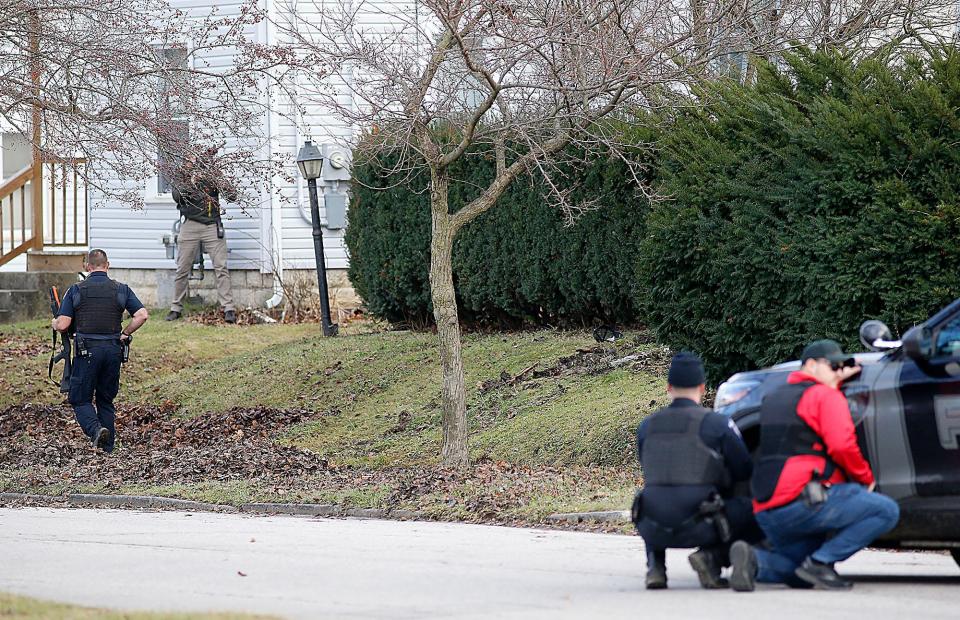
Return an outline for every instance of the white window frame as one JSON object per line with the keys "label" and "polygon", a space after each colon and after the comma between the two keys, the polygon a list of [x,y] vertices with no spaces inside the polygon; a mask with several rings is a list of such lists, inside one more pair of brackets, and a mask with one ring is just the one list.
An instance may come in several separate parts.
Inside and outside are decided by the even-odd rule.
{"label": "white window frame", "polygon": [[[160,177],[158,172],[146,180],[146,184],[143,189],[145,202],[149,204],[175,205],[171,192],[161,193],[159,189]],[[153,48],[158,50],[175,49],[186,49],[186,68],[190,69],[194,69],[194,59],[190,52],[190,48],[156,45]],[[188,136],[190,131],[189,121],[189,117],[181,115],[173,115],[171,121],[178,122],[186,121],[188,124]],[[156,155],[158,159],[160,155],[159,151]]]}

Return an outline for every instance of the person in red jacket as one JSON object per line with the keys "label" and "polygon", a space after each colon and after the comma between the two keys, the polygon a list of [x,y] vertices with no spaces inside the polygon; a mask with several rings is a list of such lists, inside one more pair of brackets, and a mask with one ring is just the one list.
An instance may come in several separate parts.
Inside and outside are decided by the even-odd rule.
{"label": "person in red jacket", "polygon": [[819,340],[807,346],[801,355],[801,370],[791,373],[785,385],[766,396],[761,404],[759,457],[751,479],[755,517],[773,549],[756,549],[740,541],[729,550],[733,568],[729,584],[737,591],[753,591],[756,582],[785,583],[792,586],[846,589],[853,585],[836,574],[833,563],[846,559],[895,526],[900,516],[897,502],[874,491],[876,485],[872,470],[860,451],[849,407],[839,385],[861,371],[855,360],[833,340]]}

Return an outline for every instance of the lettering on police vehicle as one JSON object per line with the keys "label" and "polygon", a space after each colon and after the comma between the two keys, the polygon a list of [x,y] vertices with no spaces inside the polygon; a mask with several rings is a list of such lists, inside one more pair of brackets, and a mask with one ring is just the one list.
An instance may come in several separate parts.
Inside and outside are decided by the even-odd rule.
{"label": "lettering on police vehicle", "polygon": [[939,440],[943,449],[954,450],[960,449],[960,444],[957,439],[960,435],[960,395],[935,395],[934,400],[934,408]]}

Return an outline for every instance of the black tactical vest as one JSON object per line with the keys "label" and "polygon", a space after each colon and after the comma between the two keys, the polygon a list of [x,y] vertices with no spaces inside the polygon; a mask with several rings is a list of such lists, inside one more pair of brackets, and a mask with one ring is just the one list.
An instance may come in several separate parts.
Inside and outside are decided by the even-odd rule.
{"label": "black tactical vest", "polygon": [[705,444],[700,435],[701,424],[710,411],[697,405],[664,408],[655,413],[647,424],[647,433],[643,443],[641,459],[643,466],[645,485],[712,485],[725,488],[730,482],[729,473],[720,454]]}
{"label": "black tactical vest", "polygon": [[75,304],[74,311],[77,332],[86,335],[119,335],[121,331],[121,323],[124,307],[120,302],[118,293],[120,286],[117,282],[107,278],[100,278],[92,279],[88,278],[77,285],[78,291],[78,300]]}
{"label": "black tactical vest", "polygon": [[837,467],[828,455],[822,439],[798,414],[797,409],[803,394],[816,383],[810,380],[799,383],[785,385],[764,397],[760,411],[760,443],[757,462],[751,481],[751,490],[755,500],[766,503],[772,497],[785,464],[790,457],[800,455],[814,455],[826,458],[825,472],[821,472],[821,479],[827,479]]}

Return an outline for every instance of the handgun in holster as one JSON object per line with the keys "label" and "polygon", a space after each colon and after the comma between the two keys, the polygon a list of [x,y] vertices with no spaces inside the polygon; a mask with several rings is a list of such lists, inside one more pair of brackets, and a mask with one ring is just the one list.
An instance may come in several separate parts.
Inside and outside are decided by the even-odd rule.
{"label": "handgun in holster", "polygon": [[806,484],[802,490],[801,497],[805,505],[812,508],[818,506],[827,500],[827,488],[823,483],[824,478],[819,470],[813,470],[813,479]]}
{"label": "handgun in holster", "polygon": [[89,350],[85,341],[79,334],[74,337],[75,345],[75,357],[87,357],[89,354]]}
{"label": "handgun in holster", "polygon": [[725,513],[723,499],[718,493],[714,493],[707,499],[700,503],[699,510],[699,514],[703,517],[705,521],[712,522],[722,543],[728,543],[732,538],[732,533],[729,521]]}

